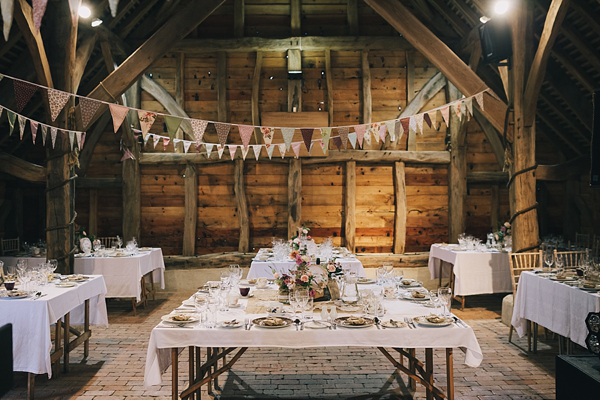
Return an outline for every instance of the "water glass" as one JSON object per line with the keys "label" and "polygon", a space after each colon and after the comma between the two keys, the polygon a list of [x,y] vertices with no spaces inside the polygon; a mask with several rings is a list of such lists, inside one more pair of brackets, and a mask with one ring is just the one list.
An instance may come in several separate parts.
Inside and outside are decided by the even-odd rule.
{"label": "water glass", "polygon": [[441,287],[443,288],[438,288],[438,295],[441,300],[443,305],[444,305],[444,316],[450,316],[451,314],[452,291],[450,287]]}
{"label": "water glass", "polygon": [[209,328],[214,328],[217,326],[217,322],[219,303],[219,299],[217,298],[210,298],[208,301],[208,313],[206,323],[206,327]]}
{"label": "water glass", "polygon": [[304,310],[306,314],[304,318],[304,319],[308,320],[312,320],[313,319],[314,305],[314,298],[311,296],[309,296],[304,307]]}

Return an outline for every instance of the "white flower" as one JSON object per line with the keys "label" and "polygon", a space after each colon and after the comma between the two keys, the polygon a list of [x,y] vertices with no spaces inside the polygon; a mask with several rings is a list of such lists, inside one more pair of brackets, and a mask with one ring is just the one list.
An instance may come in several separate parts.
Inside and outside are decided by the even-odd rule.
{"label": "white flower", "polygon": [[308,234],[308,230],[307,229],[304,229],[302,230],[303,234],[306,234],[304,235]]}

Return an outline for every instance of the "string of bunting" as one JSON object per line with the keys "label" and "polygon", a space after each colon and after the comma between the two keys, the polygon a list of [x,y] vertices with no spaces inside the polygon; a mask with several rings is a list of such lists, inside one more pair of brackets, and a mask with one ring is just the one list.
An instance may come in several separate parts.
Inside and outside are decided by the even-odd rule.
{"label": "string of bunting", "polygon": [[[282,159],[291,148],[298,159],[302,143],[310,154],[316,142],[325,154],[330,139],[338,150],[347,149],[349,144],[354,148],[370,144],[372,140],[385,142],[387,135],[392,143],[410,131],[423,134],[424,124],[430,127],[437,125],[439,112],[444,123],[448,126],[451,112],[455,113],[459,119],[465,118],[469,119],[473,114],[473,98],[480,108],[484,108],[483,96],[487,89],[472,96],[462,98],[424,112],[401,118],[374,123],[332,127],[278,127],[235,124],[188,118],[134,108],[77,95],[54,89],[5,75],[0,74],[0,79],[5,77],[13,80],[17,108],[17,112],[7,111],[16,115],[23,110],[38,89],[47,94],[52,121],[56,119],[72,95],[79,99],[82,126],[86,129],[100,106],[104,104],[108,106],[112,117],[114,133],[116,133],[131,110],[136,113],[140,123],[140,130],[133,130],[142,135],[145,145],[151,138],[154,148],[162,138],[165,151],[171,140],[176,148],[180,142],[187,154],[193,142],[198,153],[204,145],[208,158],[215,147],[220,159],[226,146],[233,160],[239,146],[245,159],[251,146],[257,161],[264,146],[270,159],[277,147]],[[175,134],[185,119],[190,122],[195,140],[175,139]],[[158,115],[164,118],[167,136],[149,132]],[[209,143],[203,140],[205,132],[209,124],[213,124],[217,134],[219,143]],[[232,128],[237,127],[242,144],[226,144]],[[249,144],[255,129],[259,129],[262,134],[263,144]],[[80,148],[85,139],[84,132],[68,131],[70,137],[77,136]],[[296,129],[301,131],[303,142],[292,142]],[[277,131],[281,133],[284,143],[272,143]],[[32,136],[35,143],[34,127],[42,123],[27,119],[32,122]],[[321,139],[313,139],[315,132],[321,135]]]}

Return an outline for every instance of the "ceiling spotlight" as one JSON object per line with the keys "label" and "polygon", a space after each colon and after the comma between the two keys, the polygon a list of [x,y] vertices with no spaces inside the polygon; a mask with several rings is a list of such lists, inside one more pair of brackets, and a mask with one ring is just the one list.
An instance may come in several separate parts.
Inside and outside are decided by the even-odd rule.
{"label": "ceiling spotlight", "polygon": [[81,5],[79,8],[78,13],[80,17],[86,19],[90,17],[91,15],[91,9],[88,7],[84,5]]}
{"label": "ceiling spotlight", "polygon": [[480,22],[484,24],[487,23],[490,19],[490,18],[486,16],[482,16],[481,18],[480,16]]}
{"label": "ceiling spotlight", "polygon": [[494,5],[494,13],[498,15],[500,15],[504,14],[509,10],[511,6],[511,2],[507,0],[498,0]]}
{"label": "ceiling spotlight", "polygon": [[92,28],[93,27],[96,27],[102,24],[103,22],[102,20],[98,18],[94,18],[91,23]]}

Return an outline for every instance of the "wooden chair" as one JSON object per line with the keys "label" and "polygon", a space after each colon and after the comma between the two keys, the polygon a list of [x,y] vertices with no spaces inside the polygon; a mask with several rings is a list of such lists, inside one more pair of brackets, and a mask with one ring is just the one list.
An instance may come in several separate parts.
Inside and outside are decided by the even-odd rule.
{"label": "wooden chair", "polygon": [[18,253],[20,249],[20,240],[18,236],[17,238],[9,239],[2,239],[0,242],[0,251],[2,255],[4,255],[14,253]]}
{"label": "wooden chair", "polygon": [[559,256],[563,258],[564,262],[564,268],[568,269],[576,268],[579,264],[580,260],[587,256],[588,250],[564,251],[560,251],[554,250],[554,255],[555,259]]}
{"label": "wooden chair", "polygon": [[[509,257],[509,261],[513,294],[513,305],[516,298],[518,284],[521,273],[527,271],[532,271],[537,268],[542,268],[543,262],[542,252],[541,250],[537,252],[519,253],[510,253]],[[531,351],[531,325],[529,322],[527,331],[528,339],[528,350]],[[511,323],[510,327],[508,340],[511,344],[512,335],[514,328]]]}
{"label": "wooden chair", "polygon": [[100,241],[104,247],[108,249],[112,247],[113,242],[117,241],[117,236],[109,236],[105,237],[98,237],[95,239],[100,240]]}
{"label": "wooden chair", "polygon": [[576,233],[575,238],[575,244],[576,248],[584,249],[592,247],[591,246],[591,238],[589,234],[584,234]]}
{"label": "wooden chair", "polygon": [[593,238],[591,253],[592,257],[600,257],[600,237],[595,235],[594,236],[594,240]]}

